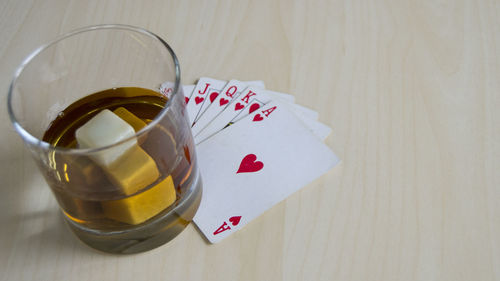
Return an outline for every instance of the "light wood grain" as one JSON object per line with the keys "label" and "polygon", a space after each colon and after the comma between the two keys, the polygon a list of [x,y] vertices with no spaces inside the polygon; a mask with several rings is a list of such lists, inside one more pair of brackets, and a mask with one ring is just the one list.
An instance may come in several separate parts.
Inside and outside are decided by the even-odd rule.
{"label": "light wood grain", "polygon": [[[7,1],[0,1],[0,50],[1,122],[1,181],[0,280],[500,280],[500,4],[496,1],[249,1]],[[220,244],[208,245],[193,225],[172,241],[150,252],[128,256],[117,256],[98,253],[80,243],[64,225],[52,195],[9,122],[5,104],[7,88],[15,68],[32,49],[58,35],[78,27],[101,23],[124,23],[143,27],[160,35],[170,43],[179,57],[184,83],[190,83],[202,75],[224,79],[265,80],[267,88],[294,94],[298,103],[319,111],[320,120],[333,128],[333,134],[325,141],[344,159],[341,165],[269,211]]]}

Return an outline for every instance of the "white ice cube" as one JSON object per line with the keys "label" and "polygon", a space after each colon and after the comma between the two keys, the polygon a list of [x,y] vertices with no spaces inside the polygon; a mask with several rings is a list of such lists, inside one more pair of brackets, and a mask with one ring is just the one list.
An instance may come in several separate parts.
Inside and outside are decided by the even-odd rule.
{"label": "white ice cube", "polygon": [[[135,132],[132,126],[112,112],[110,110],[104,109],[82,126],[75,131],[76,139],[80,148],[96,148],[110,145],[131,137],[134,136]],[[134,138],[129,141],[95,153],[92,153],[91,157],[97,162],[107,168],[111,163],[115,161],[129,149],[137,144],[137,140]]]}

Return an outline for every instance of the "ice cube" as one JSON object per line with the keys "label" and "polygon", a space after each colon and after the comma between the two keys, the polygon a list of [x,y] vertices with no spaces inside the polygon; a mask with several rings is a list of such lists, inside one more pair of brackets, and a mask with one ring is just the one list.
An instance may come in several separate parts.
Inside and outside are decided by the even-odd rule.
{"label": "ice cube", "polygon": [[134,225],[141,223],[153,217],[174,203],[176,199],[176,194],[171,175],[169,176],[158,184],[143,192],[123,199],[107,201],[102,202],[102,207],[106,216],[112,219]]}
{"label": "ice cube", "polygon": [[[110,145],[124,140],[133,137],[135,134],[134,128],[125,121],[107,109],[104,109],[82,126],[76,130],[75,135],[80,148],[96,148]],[[91,153],[91,158],[102,166],[107,167],[125,153],[129,149],[138,143],[135,137],[130,140],[115,146],[96,152]]]}
{"label": "ice cube", "polygon": [[[129,197],[121,199],[101,202],[102,208],[106,217],[133,225],[141,223],[156,215],[176,201],[175,187],[171,175],[153,187],[149,186],[159,179],[160,173],[153,158],[137,144],[136,137],[124,143],[115,146],[92,154],[91,158],[101,166],[109,179],[121,188],[121,193]],[[147,124],[124,108],[117,108],[114,113],[106,109],[99,113],[76,131],[76,139],[81,148],[95,148],[112,144],[134,136],[135,132],[139,130]],[[148,187],[148,189],[140,191]]]}

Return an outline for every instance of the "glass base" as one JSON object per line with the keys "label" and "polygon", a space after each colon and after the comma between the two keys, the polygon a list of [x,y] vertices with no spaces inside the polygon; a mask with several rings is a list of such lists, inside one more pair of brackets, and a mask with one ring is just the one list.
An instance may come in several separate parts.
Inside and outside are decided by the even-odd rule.
{"label": "glass base", "polygon": [[156,217],[137,227],[128,229],[121,231],[103,231],[87,228],[74,222],[67,217],[66,220],[71,229],[81,241],[93,248],[108,253],[129,254],[142,252],[150,250],[162,245],[170,241],[183,231],[193,218],[201,202],[202,190],[202,186],[201,177],[198,175],[193,184],[190,194],[186,194],[183,201],[178,204],[173,210],[166,210],[165,214],[160,214]]}

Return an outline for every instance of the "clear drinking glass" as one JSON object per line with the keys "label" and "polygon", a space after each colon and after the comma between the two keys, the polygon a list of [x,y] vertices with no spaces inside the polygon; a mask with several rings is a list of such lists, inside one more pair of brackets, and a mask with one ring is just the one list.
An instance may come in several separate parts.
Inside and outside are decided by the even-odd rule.
{"label": "clear drinking glass", "polygon": [[[106,252],[119,253],[133,253],[149,250],[165,243],[181,232],[192,219],[200,203],[202,188],[193,140],[185,109],[184,97],[180,83],[180,69],[176,56],[166,42],[154,34],[143,29],[124,25],[99,25],[76,30],[40,47],[27,57],[15,73],[8,95],[8,111],[14,127],[22,138],[54,194],[69,226],[82,241],[92,247]],[[81,148],[75,140],[75,130],[106,108],[117,113],[118,107],[140,119],[134,126],[135,135],[121,141],[101,147]],[[162,95],[159,90],[160,84],[167,81],[172,83],[173,91]],[[113,153],[120,156],[108,166],[98,159],[107,159]],[[131,143],[133,148],[121,149]]]}

